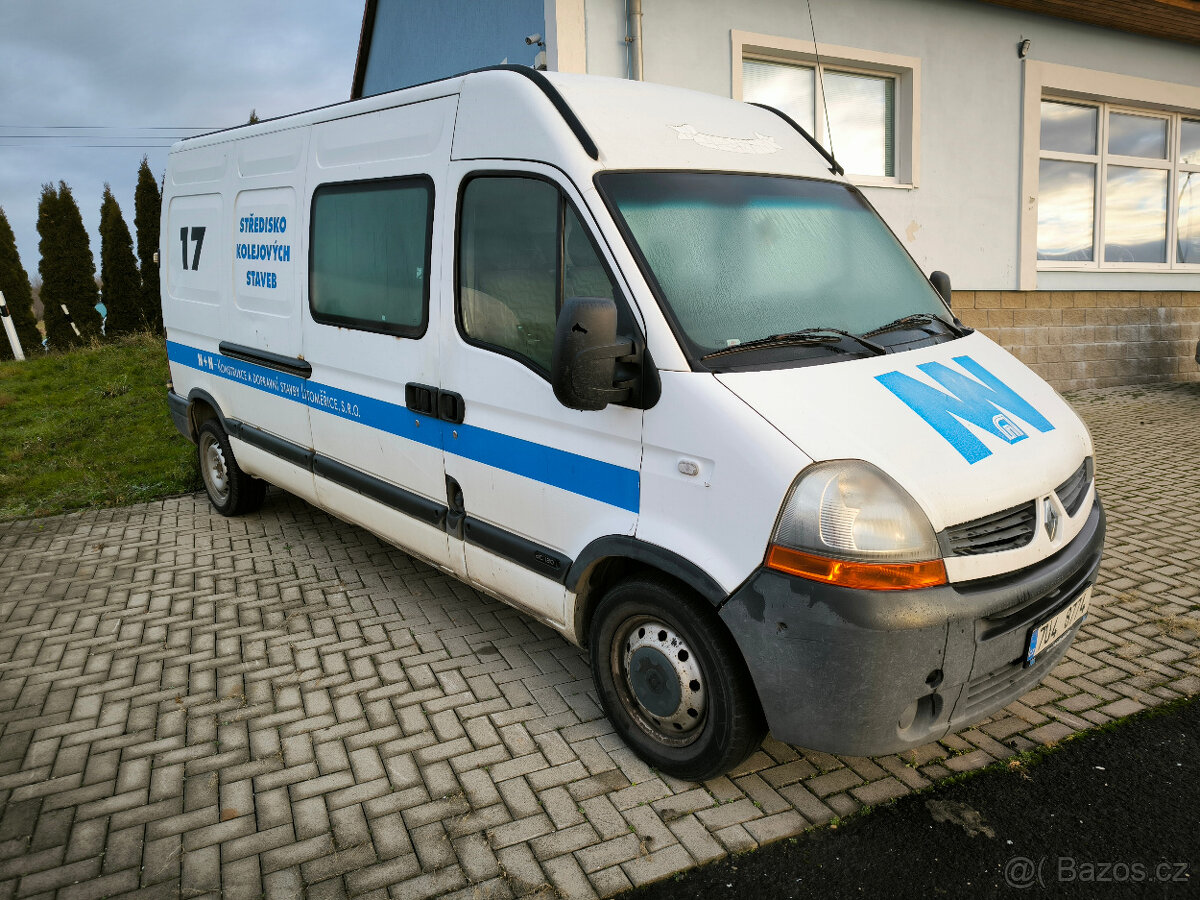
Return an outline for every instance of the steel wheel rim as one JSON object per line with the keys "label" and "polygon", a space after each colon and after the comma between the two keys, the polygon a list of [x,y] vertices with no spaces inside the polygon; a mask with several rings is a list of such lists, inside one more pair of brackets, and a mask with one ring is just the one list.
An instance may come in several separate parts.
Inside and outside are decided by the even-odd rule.
{"label": "steel wheel rim", "polygon": [[621,704],[641,730],[658,742],[670,746],[686,746],[699,738],[707,713],[707,692],[704,675],[694,651],[676,629],[660,620],[645,615],[628,619],[615,632],[610,654],[610,666]]}
{"label": "steel wheel rim", "polygon": [[230,481],[228,467],[219,441],[211,433],[207,432],[201,437],[200,453],[202,474],[210,496],[219,504],[226,503],[230,492]]}

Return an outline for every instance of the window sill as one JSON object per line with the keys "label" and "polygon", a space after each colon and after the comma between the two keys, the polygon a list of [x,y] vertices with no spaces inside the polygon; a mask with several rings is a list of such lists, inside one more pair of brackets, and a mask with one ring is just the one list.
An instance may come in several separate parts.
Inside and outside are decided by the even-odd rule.
{"label": "window sill", "polygon": [[916,190],[916,185],[910,183],[906,183],[894,181],[874,180],[869,178],[860,178],[850,175],[844,177],[858,188],[881,188],[907,190]]}
{"label": "window sill", "polygon": [[1200,275],[1200,265],[1182,265],[1171,267],[1160,265],[1087,267],[1083,266],[1039,265],[1036,270],[1040,273],[1064,273],[1101,275],[1110,273],[1115,274]]}
{"label": "window sill", "polygon": [[1089,269],[1081,268],[1067,269],[1061,268],[1040,268],[1034,273],[1035,283],[1029,287],[1021,286],[1020,290],[1075,291],[1102,291],[1179,292],[1200,291],[1200,266],[1187,269]]}

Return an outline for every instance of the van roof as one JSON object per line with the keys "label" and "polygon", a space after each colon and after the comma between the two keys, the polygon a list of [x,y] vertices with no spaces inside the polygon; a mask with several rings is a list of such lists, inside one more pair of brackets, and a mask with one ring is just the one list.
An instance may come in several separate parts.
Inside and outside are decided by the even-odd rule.
{"label": "van roof", "polygon": [[548,162],[565,169],[676,169],[765,172],[827,178],[841,170],[803,129],[780,111],[677,87],[607,77],[536,71],[525,67],[507,65],[487,68],[358,100],[352,100],[186,139],[171,147],[173,153],[336,120],[458,94],[459,104],[452,155],[456,159],[516,158]]}

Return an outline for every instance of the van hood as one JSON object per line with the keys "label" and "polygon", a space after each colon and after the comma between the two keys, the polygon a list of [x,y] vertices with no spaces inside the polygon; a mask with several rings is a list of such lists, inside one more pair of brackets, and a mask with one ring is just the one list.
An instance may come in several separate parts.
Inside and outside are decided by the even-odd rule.
{"label": "van hood", "polygon": [[857,459],[868,461],[896,479],[924,509],[935,531],[1047,495],[1071,475],[1093,448],[1084,424],[1060,395],[1031,370],[978,331],[965,337],[932,346],[881,356],[791,369],[717,374],[718,380],[771,423],[812,460]]}

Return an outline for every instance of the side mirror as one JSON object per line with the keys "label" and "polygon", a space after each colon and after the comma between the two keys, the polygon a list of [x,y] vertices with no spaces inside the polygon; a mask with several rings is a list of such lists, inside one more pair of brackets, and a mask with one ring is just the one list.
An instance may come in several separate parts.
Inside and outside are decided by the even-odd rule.
{"label": "side mirror", "polygon": [[952,307],[951,299],[952,293],[950,277],[944,271],[934,271],[929,277],[929,281],[942,298],[948,307]]}
{"label": "side mirror", "polygon": [[630,361],[637,349],[633,340],[617,337],[617,307],[612,299],[572,297],[566,300],[558,317],[552,354],[551,377],[555,397],[566,407],[581,410],[602,410],[610,403],[629,400],[632,393],[632,382],[615,383],[617,361]]}

